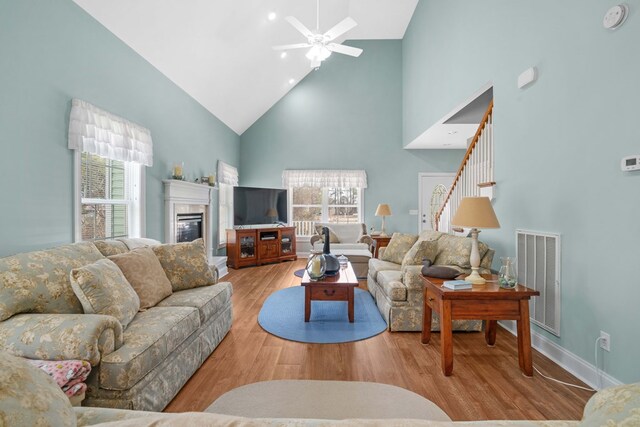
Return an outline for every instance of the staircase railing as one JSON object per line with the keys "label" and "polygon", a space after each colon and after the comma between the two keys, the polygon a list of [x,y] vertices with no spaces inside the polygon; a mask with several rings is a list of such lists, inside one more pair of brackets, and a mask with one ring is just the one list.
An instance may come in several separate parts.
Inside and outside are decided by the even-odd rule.
{"label": "staircase railing", "polygon": [[493,99],[490,103],[458,170],[451,187],[442,205],[435,218],[436,229],[439,231],[448,232],[452,231],[450,220],[455,213],[463,197],[480,196],[481,188],[495,185],[494,178],[494,167],[493,130],[492,123]]}

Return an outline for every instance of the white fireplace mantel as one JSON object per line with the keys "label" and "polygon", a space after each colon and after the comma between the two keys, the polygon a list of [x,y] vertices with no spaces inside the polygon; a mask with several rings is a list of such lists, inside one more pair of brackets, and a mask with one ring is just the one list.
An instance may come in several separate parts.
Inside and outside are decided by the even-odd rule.
{"label": "white fireplace mantel", "polygon": [[199,208],[204,209],[204,215],[203,236],[210,263],[213,255],[212,229],[213,209],[212,205],[213,199],[213,193],[217,188],[206,185],[176,180],[163,180],[165,197],[165,241],[168,243],[176,243],[177,217],[178,211],[184,210],[184,208],[192,208],[197,212]]}

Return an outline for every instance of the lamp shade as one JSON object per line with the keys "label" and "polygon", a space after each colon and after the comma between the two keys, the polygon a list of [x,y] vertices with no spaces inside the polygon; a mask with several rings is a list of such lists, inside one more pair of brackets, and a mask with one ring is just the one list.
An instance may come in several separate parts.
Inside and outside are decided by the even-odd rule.
{"label": "lamp shade", "polygon": [[451,222],[453,226],[476,228],[500,228],[500,225],[488,197],[464,197],[461,202]]}
{"label": "lamp shade", "polygon": [[379,204],[376,210],[375,215],[376,216],[390,216],[392,215],[391,210],[388,204]]}

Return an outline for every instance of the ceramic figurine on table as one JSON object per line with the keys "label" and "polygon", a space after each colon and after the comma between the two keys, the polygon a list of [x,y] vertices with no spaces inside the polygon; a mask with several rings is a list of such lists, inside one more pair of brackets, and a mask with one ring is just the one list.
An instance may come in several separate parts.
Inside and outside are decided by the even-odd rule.
{"label": "ceramic figurine on table", "polygon": [[338,274],[340,268],[340,264],[338,258],[330,252],[330,233],[328,227],[323,227],[322,229],[324,240],[323,254],[325,258],[326,262],[326,270],[325,274],[329,276]]}

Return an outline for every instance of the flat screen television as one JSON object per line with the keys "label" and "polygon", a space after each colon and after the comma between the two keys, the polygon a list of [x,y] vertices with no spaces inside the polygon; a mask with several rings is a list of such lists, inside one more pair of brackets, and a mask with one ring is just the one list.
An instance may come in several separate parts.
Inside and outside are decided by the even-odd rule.
{"label": "flat screen television", "polygon": [[245,187],[234,187],[233,203],[234,207],[234,226],[261,225],[284,223],[288,223],[288,207],[287,190],[280,189]]}

